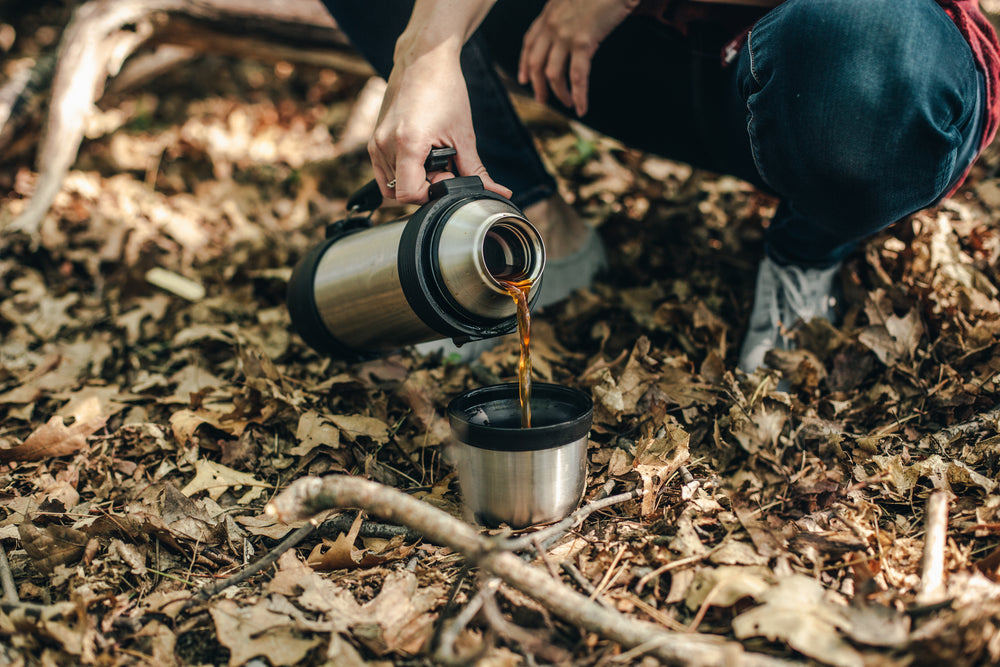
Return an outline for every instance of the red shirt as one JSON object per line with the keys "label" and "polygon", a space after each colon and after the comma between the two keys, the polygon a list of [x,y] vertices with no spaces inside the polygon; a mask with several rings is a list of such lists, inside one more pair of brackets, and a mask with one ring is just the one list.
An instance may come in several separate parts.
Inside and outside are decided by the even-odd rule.
{"label": "red shirt", "polygon": [[983,138],[980,145],[980,152],[992,141],[1000,124],[1000,47],[997,36],[992,26],[983,14],[979,6],[979,0],[937,0],[969,43],[978,64],[985,75],[986,81],[987,115]]}

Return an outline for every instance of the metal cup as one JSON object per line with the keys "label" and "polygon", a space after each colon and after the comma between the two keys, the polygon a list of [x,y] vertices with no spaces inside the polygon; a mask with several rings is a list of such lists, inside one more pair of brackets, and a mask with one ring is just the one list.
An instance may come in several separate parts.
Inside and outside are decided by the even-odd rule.
{"label": "metal cup", "polygon": [[517,383],[486,386],[464,393],[451,401],[447,410],[452,433],[456,440],[455,459],[463,501],[473,520],[485,526],[495,527],[504,524],[516,529],[562,519],[577,507],[585,491],[586,479],[586,453],[594,406],[589,395],[576,389],[554,384],[533,383],[531,399],[532,428],[522,428]]}

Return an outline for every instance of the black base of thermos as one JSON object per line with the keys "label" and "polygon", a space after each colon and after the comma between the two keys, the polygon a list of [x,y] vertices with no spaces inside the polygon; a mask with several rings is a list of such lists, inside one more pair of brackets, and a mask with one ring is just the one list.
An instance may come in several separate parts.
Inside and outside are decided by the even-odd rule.
{"label": "black base of thermos", "polygon": [[288,288],[287,303],[293,327],[310,347],[325,355],[351,360],[375,357],[407,345],[448,337],[459,343],[510,333],[516,329],[516,305],[498,281],[532,279],[534,286],[529,303],[534,305],[544,264],[544,247],[537,231],[510,200],[484,189],[478,176],[446,179],[430,186],[430,200],[408,218],[376,226],[358,225],[365,218],[350,218],[331,226],[329,238],[309,252],[294,269]]}

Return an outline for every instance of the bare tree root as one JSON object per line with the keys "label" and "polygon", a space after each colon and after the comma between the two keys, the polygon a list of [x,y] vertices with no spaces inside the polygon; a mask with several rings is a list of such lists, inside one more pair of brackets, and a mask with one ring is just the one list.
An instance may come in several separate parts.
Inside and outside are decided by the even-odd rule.
{"label": "bare tree root", "polygon": [[268,504],[266,512],[283,521],[292,521],[309,517],[325,509],[336,508],[358,508],[385,521],[403,525],[419,532],[432,542],[453,549],[478,567],[532,598],[567,622],[616,642],[627,649],[640,648],[669,664],[680,665],[768,666],[789,665],[787,661],[745,651],[742,645],[719,637],[668,632],[655,624],[628,617],[588,599],[545,571],[528,564],[511,551],[499,549],[497,541],[479,535],[475,528],[443,511],[394,489],[363,479],[345,476],[331,476],[322,479],[314,477],[299,479]]}
{"label": "bare tree root", "polygon": [[[93,0],[76,9],[60,43],[52,86],[50,109],[36,167],[40,174],[33,196],[21,214],[6,225],[6,231],[21,231],[37,242],[38,230],[77,155],[88,119],[110,76],[115,76],[127,58],[143,44],[171,44],[201,51],[244,56],[266,61],[288,60],[336,67],[341,70],[371,72],[361,59],[345,48],[345,40],[319,2],[312,0],[287,0],[279,3],[262,0]],[[26,83],[7,91],[13,110]],[[0,118],[0,138],[8,134],[6,118]],[[184,62],[174,51],[175,62]]]}
{"label": "bare tree root", "polygon": [[5,151],[14,141],[16,134],[24,119],[28,117],[40,108],[42,93],[49,89],[55,69],[56,55],[54,51],[39,55],[33,64],[15,72],[0,89],[0,152]]}

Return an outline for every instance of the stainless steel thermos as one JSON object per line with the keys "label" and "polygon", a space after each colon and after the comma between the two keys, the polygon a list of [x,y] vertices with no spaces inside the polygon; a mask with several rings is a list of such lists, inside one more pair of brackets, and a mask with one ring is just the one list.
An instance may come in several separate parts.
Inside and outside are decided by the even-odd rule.
{"label": "stainless steel thermos", "polygon": [[[429,201],[407,218],[373,227],[358,216],[330,225],[326,240],[307,254],[293,270],[287,301],[293,325],[302,338],[317,351],[343,358],[354,359],[375,356],[403,346],[448,337],[458,343],[510,333],[516,329],[516,305],[499,281],[541,280],[545,259],[544,246],[538,232],[511,201],[484,188],[478,176],[447,179],[431,185]],[[532,304],[540,291],[536,288],[531,292]]]}

